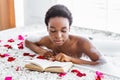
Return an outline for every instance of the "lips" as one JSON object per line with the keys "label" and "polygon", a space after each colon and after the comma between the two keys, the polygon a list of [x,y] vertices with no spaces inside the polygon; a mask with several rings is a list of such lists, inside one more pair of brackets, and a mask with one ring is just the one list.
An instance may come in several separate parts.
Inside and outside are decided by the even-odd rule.
{"label": "lips", "polygon": [[55,40],[53,41],[57,44],[62,44],[64,42],[61,40]]}

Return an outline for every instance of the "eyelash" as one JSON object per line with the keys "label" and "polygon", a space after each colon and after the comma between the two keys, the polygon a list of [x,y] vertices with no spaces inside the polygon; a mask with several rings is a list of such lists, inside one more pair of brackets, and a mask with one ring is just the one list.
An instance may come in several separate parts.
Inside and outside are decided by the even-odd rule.
{"label": "eyelash", "polygon": [[[51,31],[49,32],[55,33],[57,31]],[[66,33],[68,31],[62,31],[60,32]]]}

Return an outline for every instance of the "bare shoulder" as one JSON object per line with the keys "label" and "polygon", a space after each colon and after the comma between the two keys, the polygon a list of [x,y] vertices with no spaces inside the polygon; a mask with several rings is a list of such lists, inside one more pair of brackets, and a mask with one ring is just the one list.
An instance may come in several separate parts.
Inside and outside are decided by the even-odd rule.
{"label": "bare shoulder", "polygon": [[77,44],[83,44],[87,42],[88,42],[90,41],[86,38],[81,36],[71,35],[70,34],[70,39],[73,41],[77,42]]}

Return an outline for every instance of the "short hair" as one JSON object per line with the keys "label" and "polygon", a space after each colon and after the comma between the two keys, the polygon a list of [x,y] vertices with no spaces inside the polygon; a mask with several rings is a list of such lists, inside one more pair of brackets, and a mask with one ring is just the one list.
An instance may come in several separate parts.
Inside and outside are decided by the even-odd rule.
{"label": "short hair", "polygon": [[58,4],[53,6],[49,9],[48,10],[46,13],[45,18],[45,24],[48,26],[49,19],[55,17],[63,17],[68,19],[69,21],[69,26],[71,26],[72,22],[72,15],[68,8],[63,5]]}

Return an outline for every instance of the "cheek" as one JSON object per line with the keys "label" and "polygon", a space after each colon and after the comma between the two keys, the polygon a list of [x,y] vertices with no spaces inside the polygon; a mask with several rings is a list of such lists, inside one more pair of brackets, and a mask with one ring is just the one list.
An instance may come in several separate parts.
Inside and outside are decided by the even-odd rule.
{"label": "cheek", "polygon": [[64,40],[68,39],[69,35],[67,34],[63,34],[63,36]]}
{"label": "cheek", "polygon": [[50,34],[49,32],[49,36],[50,40],[54,40],[55,36],[54,34]]}

